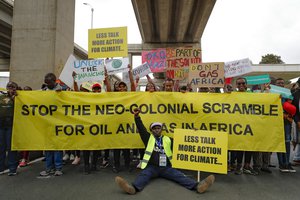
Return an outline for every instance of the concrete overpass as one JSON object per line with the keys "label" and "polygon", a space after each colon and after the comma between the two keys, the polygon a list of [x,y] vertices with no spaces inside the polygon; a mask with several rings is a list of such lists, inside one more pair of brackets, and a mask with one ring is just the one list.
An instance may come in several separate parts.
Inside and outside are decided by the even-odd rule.
{"label": "concrete overpass", "polygon": [[143,44],[157,44],[164,45],[173,44],[179,45],[186,44],[196,45],[200,46],[201,38],[210,15],[215,4],[216,0],[132,0],[132,3],[136,17],[143,42]]}
{"label": "concrete overpass", "polygon": [[[0,0],[0,71],[10,71],[14,80],[24,80],[17,76],[13,75],[17,73],[24,75],[30,70],[35,72],[39,71],[39,74],[51,71],[59,73],[64,62],[67,58],[68,52],[58,52],[65,47],[62,43],[75,40],[71,37],[67,38],[61,33],[64,29],[63,24],[66,22],[60,22],[62,15],[66,14],[57,8],[64,7],[67,3],[55,0],[45,1],[50,5],[54,5],[57,9],[45,16],[38,13],[31,13],[36,16],[30,16],[31,12],[21,15],[15,13],[15,20],[14,25],[18,28],[13,28],[13,0]],[[166,47],[192,46],[201,48],[201,38],[207,22],[215,4],[216,0],[132,0],[132,3],[142,38],[142,44],[129,44],[129,57],[140,54],[144,50]],[[59,41],[52,41],[48,46],[54,46],[52,53],[56,60],[47,65],[54,66],[54,68],[42,67],[37,64],[33,69],[26,69],[19,66],[21,62],[11,63],[11,55],[17,55],[18,59],[33,57],[28,51],[33,45],[32,42],[23,43],[20,37],[32,37],[33,31],[25,36],[16,34],[28,29],[41,29],[40,33],[44,34],[48,30],[50,35],[42,35],[47,41],[49,37],[56,37]],[[288,80],[296,77],[300,70],[300,65],[254,65],[254,71],[250,74],[262,74],[267,73],[275,77],[281,77]],[[41,10],[45,8],[43,1],[31,1],[31,5],[24,5],[23,0],[15,0],[18,6],[16,10],[26,11],[30,10],[34,5],[36,10]],[[87,59],[87,52],[73,42],[68,51],[73,52],[79,59]],[[50,24],[45,32],[44,27],[24,27],[22,21],[24,17],[28,20],[36,21],[42,26],[41,22]],[[69,17],[62,20],[69,20],[67,24],[70,24],[74,10],[74,0],[68,1]],[[59,17],[59,21],[48,21],[49,16],[54,17]],[[42,57],[47,60],[48,57],[47,52],[42,55],[33,58]],[[164,74],[155,74],[155,78],[164,78]],[[15,40],[12,45],[12,34],[15,30]],[[40,38],[38,35],[31,38],[33,42]],[[30,81],[34,78],[41,75],[29,76]],[[69,26],[68,31],[73,30],[73,27]],[[33,51],[38,55],[40,50]],[[14,46],[15,51],[12,51],[12,46]],[[53,34],[53,25],[55,30]],[[20,50],[23,46],[24,50]],[[33,63],[32,59],[29,63]]]}

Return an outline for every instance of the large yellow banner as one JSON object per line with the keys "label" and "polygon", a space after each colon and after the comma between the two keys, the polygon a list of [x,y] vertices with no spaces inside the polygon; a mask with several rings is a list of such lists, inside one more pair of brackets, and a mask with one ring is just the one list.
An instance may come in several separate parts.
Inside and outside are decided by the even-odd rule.
{"label": "large yellow banner", "polygon": [[88,93],[64,91],[60,92],[50,91],[19,91],[16,97],[12,149],[17,150],[52,150],[56,149],[83,150],[125,148],[139,148],[143,147],[137,131],[131,111],[138,106],[141,110],[141,116],[147,129],[152,122],[158,121],[163,123],[163,133],[173,138],[174,129],[194,129],[227,132],[229,139],[229,149],[234,150],[285,152],[282,108],[279,94],[259,94],[243,93],[217,94],[165,92],[122,92],[100,93]]}
{"label": "large yellow banner", "polygon": [[207,131],[180,129],[175,129],[174,136],[172,164],[173,168],[178,168],[191,170],[202,171],[217,173],[227,174],[227,160],[228,134],[224,132],[212,131]]}

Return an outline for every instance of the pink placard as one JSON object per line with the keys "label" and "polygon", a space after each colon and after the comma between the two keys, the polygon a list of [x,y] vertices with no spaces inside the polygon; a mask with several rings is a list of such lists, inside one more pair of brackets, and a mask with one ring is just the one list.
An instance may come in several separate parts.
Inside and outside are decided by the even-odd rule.
{"label": "pink placard", "polygon": [[151,71],[154,72],[163,72],[165,71],[166,61],[166,49],[157,49],[155,50],[147,51],[143,51],[142,54],[142,63],[147,62],[150,67]]}

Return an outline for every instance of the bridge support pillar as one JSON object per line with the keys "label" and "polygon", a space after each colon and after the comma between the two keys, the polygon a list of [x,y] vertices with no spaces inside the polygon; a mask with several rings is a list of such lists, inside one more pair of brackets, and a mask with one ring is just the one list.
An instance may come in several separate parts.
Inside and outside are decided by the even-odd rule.
{"label": "bridge support pillar", "polygon": [[58,77],[69,55],[73,53],[74,45],[74,26],[75,4],[75,0],[25,0],[14,0],[14,9],[12,33],[11,53],[10,72],[10,80],[17,82],[19,85],[23,86],[27,85],[32,87],[35,89],[39,89],[43,83],[44,75],[50,72],[55,73]]}

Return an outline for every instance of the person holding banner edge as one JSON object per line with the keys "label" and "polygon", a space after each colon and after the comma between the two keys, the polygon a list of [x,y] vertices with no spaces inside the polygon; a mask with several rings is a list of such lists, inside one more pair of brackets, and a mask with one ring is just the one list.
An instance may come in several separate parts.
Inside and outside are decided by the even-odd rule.
{"label": "person holding banner edge", "polygon": [[12,130],[13,126],[14,106],[14,99],[16,95],[16,91],[18,87],[17,83],[11,81],[6,84],[7,94],[1,94],[0,97],[0,152],[0,175],[4,174],[5,166],[6,152],[7,154],[8,160],[7,165],[8,163],[8,170],[9,168],[8,176],[13,176],[17,175],[17,168],[18,164],[17,157],[17,151],[12,151],[11,148]]}
{"label": "person holding banner edge", "polygon": [[[61,151],[47,151],[49,150],[45,151],[46,165],[46,170],[40,172],[40,176],[43,177],[47,177],[52,174],[55,176],[62,176],[63,174],[62,170],[63,162],[62,158],[63,156],[63,152]],[[45,88],[44,86],[42,90],[45,91],[62,91],[62,87],[57,83],[56,82],[56,78],[55,74],[51,73],[47,73],[44,78],[44,80]]]}
{"label": "person holding banner edge", "polygon": [[[113,151],[114,163],[112,171],[115,173],[119,173],[121,171],[120,160],[121,154],[121,150],[122,150],[124,156],[125,164],[125,168],[129,170],[130,171],[132,170],[130,166],[130,149],[115,149]],[[128,91],[127,84],[123,81],[116,81],[114,84],[114,92],[126,92]],[[136,91],[136,87],[134,81],[133,75],[132,73],[132,69],[131,65],[128,65],[129,70],[128,70],[130,82],[130,91]]]}
{"label": "person holding banner edge", "polygon": [[132,195],[143,190],[145,186],[149,183],[152,178],[156,178],[161,177],[175,182],[181,185],[190,190],[195,190],[199,193],[203,193],[214,183],[215,179],[214,175],[210,175],[199,183],[195,180],[188,177],[184,174],[178,170],[172,168],[172,145],[173,141],[171,138],[162,135],[162,124],[159,122],[155,122],[150,125],[151,135],[144,126],[140,116],[139,115],[140,111],[139,107],[134,110],[134,117],[136,125],[139,131],[140,136],[146,148],[145,154],[143,158],[141,168],[143,169],[132,184],[129,184],[126,180],[119,176],[115,177],[115,181],[123,191],[127,193]]}
{"label": "person holding banner edge", "polygon": [[[289,107],[294,106],[291,104],[292,100],[292,99],[281,97],[281,99],[283,107],[284,115],[283,113],[284,119],[284,133],[285,139],[286,153],[277,153],[279,168],[280,172],[287,172],[294,173],[297,171],[291,166],[290,159],[290,151],[291,133],[293,117],[295,113],[289,113],[285,108],[285,106],[289,104],[288,108]],[[275,81],[275,85],[280,87],[284,87],[285,83],[284,79],[280,78],[277,78]],[[295,110],[296,112],[296,108],[294,105]]]}
{"label": "person holding banner edge", "polygon": [[[235,172],[233,172],[237,175],[241,175],[242,173],[247,174],[253,175],[257,175],[259,174],[257,170],[255,170],[251,167],[250,166],[252,156],[253,158],[253,153],[255,152],[249,151],[235,151],[236,155],[237,162],[237,166]],[[238,77],[236,80],[236,86],[238,90],[238,92],[248,92],[247,89],[247,82],[246,78],[242,77]],[[244,166],[242,168],[242,164],[244,155],[245,154],[244,162]],[[254,166],[257,163],[253,163]],[[253,161],[256,160],[258,159],[253,159]],[[255,156],[257,155],[256,153]]]}

